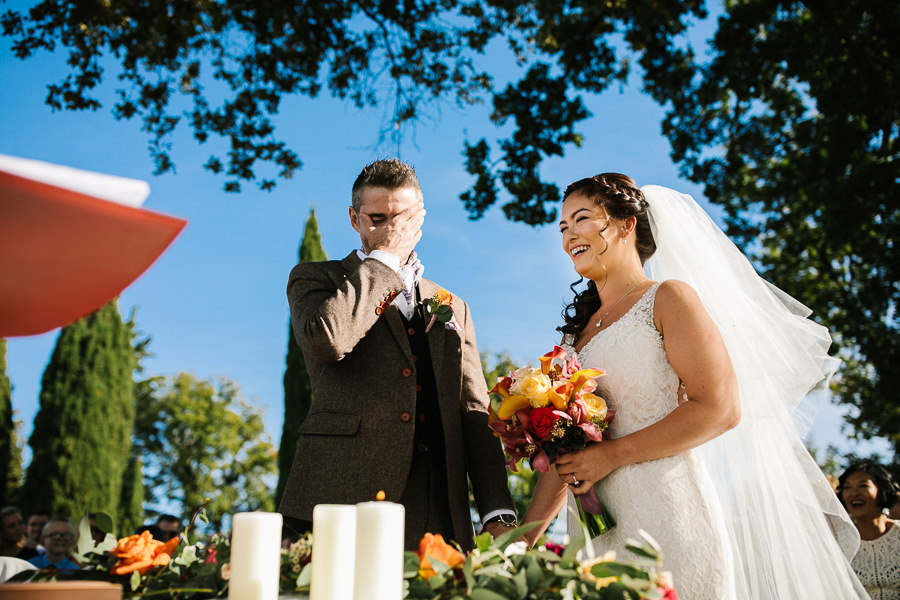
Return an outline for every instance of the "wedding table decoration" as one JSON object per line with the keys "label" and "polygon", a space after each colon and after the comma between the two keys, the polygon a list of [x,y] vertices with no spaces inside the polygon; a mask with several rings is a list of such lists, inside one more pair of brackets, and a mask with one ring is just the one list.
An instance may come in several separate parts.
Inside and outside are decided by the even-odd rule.
{"label": "wedding table decoration", "polygon": [[[533,524],[517,528],[493,540],[488,533],[475,537],[475,549],[466,555],[438,535],[425,534],[418,552],[404,552],[402,567],[396,574],[392,592],[407,600],[562,600],[678,600],[677,593],[668,573],[663,570],[663,552],[648,535],[627,545],[635,558],[624,562],[612,554],[592,558],[584,547],[585,531],[577,532],[565,547],[547,543],[526,550],[518,540]],[[92,542],[86,517],[79,524],[80,535],[75,558],[85,567],[77,571],[32,571],[18,574],[10,584],[0,584],[0,598],[6,586],[27,586],[50,582],[104,582],[121,585],[121,599],[201,600],[227,597],[240,552],[233,552],[230,538],[218,533],[195,543],[185,543],[191,524],[175,543],[166,544],[140,536],[127,536],[118,540],[110,533],[99,545]],[[308,533],[279,553],[279,599],[310,600],[314,537]],[[333,576],[360,580],[353,563],[378,563],[378,550],[373,554],[350,543],[342,546],[344,570],[332,569]],[[322,534],[322,545],[334,543],[333,533]],[[235,535],[235,550],[242,541]],[[341,560],[341,553],[331,555],[334,560]],[[90,600],[105,600],[99,594]],[[358,598],[366,597],[365,586]],[[377,534],[392,537],[390,531]],[[391,505],[383,502],[366,504]]]}

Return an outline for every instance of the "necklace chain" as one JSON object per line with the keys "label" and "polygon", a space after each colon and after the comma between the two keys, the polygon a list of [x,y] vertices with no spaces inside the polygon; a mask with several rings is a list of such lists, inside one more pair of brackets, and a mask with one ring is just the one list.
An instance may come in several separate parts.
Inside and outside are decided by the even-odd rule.
{"label": "necklace chain", "polygon": [[631,293],[639,286],[641,282],[638,282],[616,300],[610,308],[604,315],[599,318],[596,324],[596,327],[601,327],[605,318],[606,318],[622,299],[627,296]]}

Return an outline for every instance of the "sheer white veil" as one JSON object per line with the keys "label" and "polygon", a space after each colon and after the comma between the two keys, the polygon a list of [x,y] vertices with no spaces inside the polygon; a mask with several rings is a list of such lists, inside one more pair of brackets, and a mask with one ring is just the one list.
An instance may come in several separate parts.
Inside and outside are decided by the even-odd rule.
{"label": "sheer white veil", "polygon": [[828,330],[806,318],[812,311],[760,277],[749,261],[690,196],[667,188],[652,185],[641,188],[649,206],[650,225],[658,250],[644,265],[649,277],[658,281],[673,279],[684,281],[695,289],[721,333],[737,375],[741,400],[742,420],[737,427],[697,449],[714,482],[725,514],[735,562],[737,599],[869,598],[848,564],[859,545],[859,535],[826,479],[802,443],[817,409],[809,398],[825,399],[824,385],[840,363],[826,353],[831,341]]}

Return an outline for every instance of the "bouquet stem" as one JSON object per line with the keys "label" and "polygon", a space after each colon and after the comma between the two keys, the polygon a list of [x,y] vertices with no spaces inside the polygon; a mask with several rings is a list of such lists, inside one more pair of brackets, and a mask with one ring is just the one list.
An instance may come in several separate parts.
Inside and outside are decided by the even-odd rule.
{"label": "bouquet stem", "polygon": [[615,520],[596,495],[596,490],[592,488],[586,495],[582,496],[575,495],[576,504],[580,521],[585,525],[591,539],[606,533],[616,525]]}

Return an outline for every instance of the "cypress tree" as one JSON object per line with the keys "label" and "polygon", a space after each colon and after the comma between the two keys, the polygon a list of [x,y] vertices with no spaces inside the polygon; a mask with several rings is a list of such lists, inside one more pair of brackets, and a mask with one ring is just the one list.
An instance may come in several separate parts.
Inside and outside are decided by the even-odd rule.
{"label": "cypress tree", "polygon": [[[286,368],[283,380],[284,390],[284,421],[278,457],[279,477],[276,492],[276,506],[280,501],[294,457],[299,436],[299,428],[308,413],[312,398],[309,376],[302,353],[299,348],[293,334],[292,324],[289,319],[288,344],[286,360]],[[327,260],[327,256],[323,248],[314,209],[312,209],[306,223],[299,250],[299,262],[315,262]]]}
{"label": "cypress tree", "polygon": [[143,482],[142,459],[133,454],[128,461],[122,481],[119,510],[117,521],[117,530],[122,536],[134,531],[143,524],[144,516],[143,505],[145,490]]}
{"label": "cypress tree", "polygon": [[13,412],[11,402],[11,384],[6,372],[6,341],[0,337],[0,472],[8,474],[0,480],[0,506],[4,506],[10,503],[11,496],[14,491],[11,487],[11,483],[8,476],[11,470],[15,447],[15,427],[13,419]]}
{"label": "cypress tree", "polygon": [[123,321],[114,300],[95,312],[63,328],[58,338],[49,363],[43,375],[39,408],[29,442],[32,449],[32,460],[26,474],[24,497],[33,501],[39,500],[53,512],[77,519],[86,512],[103,512],[114,517],[118,516],[124,476],[131,452],[135,412],[133,381],[135,353],[131,345],[132,328]]}

